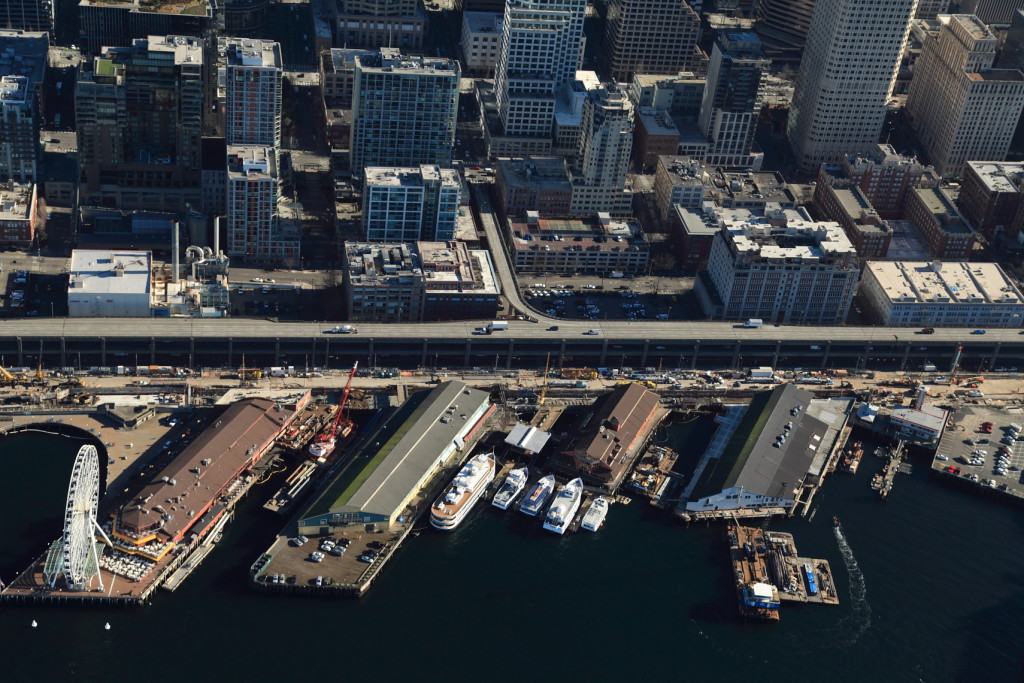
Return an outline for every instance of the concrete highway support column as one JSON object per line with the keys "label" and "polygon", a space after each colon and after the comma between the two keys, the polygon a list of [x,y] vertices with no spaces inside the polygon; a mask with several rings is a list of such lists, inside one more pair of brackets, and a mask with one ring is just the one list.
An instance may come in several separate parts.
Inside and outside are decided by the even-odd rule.
{"label": "concrete highway support column", "polygon": [[901,371],[905,371],[908,361],[911,348],[911,344],[905,341],[903,355],[901,360],[900,369]]}
{"label": "concrete highway support column", "polygon": [[374,361],[374,341],[372,337],[368,343],[368,359],[367,368],[373,367],[377,364]]}
{"label": "concrete highway support column", "polygon": [[428,343],[428,339],[422,339],[422,346],[420,364],[419,364],[421,368],[426,367],[427,363]]}
{"label": "concrete highway support column", "polygon": [[192,369],[194,363],[195,349],[195,341],[194,337],[189,337],[189,354],[188,365],[189,369]]}
{"label": "concrete highway support column", "polygon": [[996,363],[998,359],[1001,349],[1001,342],[996,342],[993,352],[988,364],[988,368],[990,371],[996,367]]}
{"label": "concrete highway support column", "polygon": [[601,354],[599,362],[599,366],[606,367],[606,361],[608,346],[608,340],[604,339],[602,342],[602,347]]}
{"label": "concrete highway support column", "polygon": [[463,363],[463,367],[468,368],[470,364],[470,357],[471,353],[472,339],[467,337],[464,352]]}
{"label": "concrete highway support column", "polygon": [[772,359],[772,363],[771,365],[773,369],[777,367],[779,357],[781,348],[781,341],[777,341],[773,355]]}
{"label": "concrete highway support column", "polygon": [[329,362],[330,344],[331,340],[328,336],[325,340],[325,344],[324,359],[322,367],[326,369],[329,368]]}
{"label": "concrete highway support column", "polygon": [[66,354],[66,341],[63,335],[60,339],[60,361],[61,367],[67,367]]}
{"label": "concrete highway support column", "polygon": [[275,364],[279,364],[281,361],[281,351],[280,349],[281,343],[279,338],[275,338],[274,342]]}
{"label": "concrete highway support column", "polygon": [[234,367],[233,356],[233,338],[227,338],[227,367],[230,368]]}
{"label": "concrete highway support column", "polygon": [[694,344],[693,355],[691,360],[690,369],[692,371],[696,370],[697,366],[697,361],[699,354],[700,344],[700,340],[695,340]]}
{"label": "concrete highway support column", "polygon": [[560,341],[558,357],[556,359],[556,365],[551,367],[562,367],[563,363],[562,363],[561,359],[564,359],[566,350],[566,344],[567,340],[563,337]]}
{"label": "concrete highway support column", "polygon": [[742,341],[737,340],[735,347],[734,352],[730,366],[730,368],[734,369],[738,369],[741,361],[741,351]]}
{"label": "concrete highway support column", "polygon": [[17,339],[18,366],[22,367],[24,366],[23,353],[23,339],[19,336]]}
{"label": "concrete highway support column", "polygon": [[149,346],[150,350],[150,364],[155,366],[156,362],[156,350],[155,337],[151,337]]}
{"label": "concrete highway support column", "polygon": [[641,358],[640,367],[646,367],[647,365],[648,352],[650,344],[650,339],[645,339]]}
{"label": "concrete highway support column", "polygon": [[508,346],[506,359],[505,366],[506,369],[511,369],[512,365],[512,361],[514,352],[514,338],[510,337],[508,341]]}
{"label": "concrete highway support column", "polygon": [[831,348],[831,341],[826,341],[824,347],[824,352],[822,358],[820,369],[824,370],[827,366],[830,354]]}
{"label": "concrete highway support column", "polygon": [[101,347],[100,352],[101,350],[101,366],[107,366],[106,349],[106,340],[104,336],[100,338]]}

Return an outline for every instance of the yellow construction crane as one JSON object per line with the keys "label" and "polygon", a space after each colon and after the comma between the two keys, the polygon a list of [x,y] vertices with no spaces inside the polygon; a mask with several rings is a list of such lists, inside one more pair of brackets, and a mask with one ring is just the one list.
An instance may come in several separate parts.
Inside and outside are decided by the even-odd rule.
{"label": "yellow construction crane", "polygon": [[538,405],[543,406],[545,402],[549,379],[550,357],[550,352],[548,352],[546,358],[543,380],[543,385],[538,398]]}
{"label": "yellow construction crane", "polygon": [[17,383],[17,378],[14,376],[4,368],[0,365],[0,377],[5,381],[3,382],[14,385],[13,384]]}

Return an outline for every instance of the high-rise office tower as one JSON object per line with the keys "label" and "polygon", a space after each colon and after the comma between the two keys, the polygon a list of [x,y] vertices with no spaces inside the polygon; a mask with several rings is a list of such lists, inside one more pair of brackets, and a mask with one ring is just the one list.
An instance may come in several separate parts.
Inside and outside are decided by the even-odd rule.
{"label": "high-rise office tower", "polygon": [[976,15],[984,24],[1011,24],[1013,14],[1018,10],[1024,8],[1023,0],[960,0],[957,4],[959,13]]}
{"label": "high-rise office tower", "polygon": [[607,83],[588,90],[583,106],[579,146],[572,170],[573,193],[571,212],[576,215],[600,212],[629,213],[631,197],[625,190],[633,137],[633,107],[623,88],[613,83]]}
{"label": "high-rise office tower", "polygon": [[762,103],[759,93],[762,76],[770,65],[757,35],[749,32],[722,33],[713,47],[699,120],[700,130],[709,139],[708,162],[715,165],[742,166],[752,147],[758,118]]}
{"label": "high-rise office tower", "polygon": [[17,30],[0,30],[0,181],[36,182],[40,155],[39,135],[41,94],[47,61],[48,37],[45,32],[28,32]]}
{"label": "high-rise office tower", "polygon": [[0,29],[14,29],[18,30],[52,32],[55,18],[55,0],[3,0],[0,4]]}
{"label": "high-rise office tower", "polygon": [[844,154],[869,150],[877,143],[913,15],[919,0],[887,0],[883,2],[865,2],[861,0],[817,0],[798,76],[788,122],[788,137],[799,167],[806,172],[815,172],[821,163],[839,161]]}
{"label": "high-rise office tower", "polygon": [[355,56],[355,76],[352,104],[354,127],[351,148],[351,170],[358,175],[365,166],[415,167],[424,164],[450,165],[452,161],[460,77],[459,63],[447,58],[404,56],[396,48],[381,48],[380,52]]}
{"label": "high-rise office tower", "polygon": [[951,0],[919,0],[918,8],[915,14],[915,18],[922,19],[935,19],[938,14],[943,14],[949,11]]}
{"label": "high-rise office tower", "polygon": [[1024,74],[1014,69],[992,69],[998,39],[976,16],[958,14],[945,16],[938,29],[925,39],[908,95],[906,109],[909,120],[935,169],[944,177],[959,176],[967,160],[1004,161],[1024,104]]}
{"label": "high-rise office tower", "polygon": [[583,28],[586,0],[507,0],[495,76],[495,93],[504,135],[539,138],[551,136],[556,97],[564,86],[575,79],[575,72],[581,65],[584,46]]}
{"label": "high-rise office tower", "polygon": [[220,53],[224,56],[226,112],[226,141],[228,145],[267,145],[279,147],[281,142],[282,55],[280,45],[276,42],[259,39],[229,37],[220,39]]}
{"label": "high-rise office tower", "polygon": [[75,96],[81,194],[92,203],[110,205],[126,209],[183,210],[188,203],[199,206],[199,179],[203,105],[204,46],[202,39],[180,36],[152,36],[134,41],[130,48],[108,48],[84,67],[79,76]]}
{"label": "high-rise office tower", "polygon": [[686,0],[608,0],[604,56],[610,75],[619,82],[629,82],[635,74],[675,74],[681,71],[691,71],[696,66],[698,55],[696,47],[700,39],[700,17]]}
{"label": "high-rise office tower", "polygon": [[755,27],[763,42],[766,53],[775,61],[784,61],[788,63],[800,62],[800,57],[810,29],[811,18],[816,0],[758,0],[758,22]]}

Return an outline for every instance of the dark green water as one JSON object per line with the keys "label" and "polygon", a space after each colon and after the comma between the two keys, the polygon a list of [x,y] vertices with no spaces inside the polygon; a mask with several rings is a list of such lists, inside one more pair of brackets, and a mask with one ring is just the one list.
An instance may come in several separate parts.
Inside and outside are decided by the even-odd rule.
{"label": "dark green water", "polygon": [[[589,680],[998,681],[1024,681],[1021,644],[1024,640],[1024,513],[928,481],[924,462],[909,476],[900,475],[889,503],[877,503],[867,483],[881,461],[867,456],[857,477],[835,476],[827,481],[814,521],[773,522],[771,528],[794,532],[801,554],[830,559],[840,588],[841,606],[785,606],[779,624],[744,623],[738,618],[721,527],[681,527],[639,502],[614,506],[603,530],[556,539],[524,516],[481,507],[452,535],[427,530],[404,546],[363,601],[341,601],[256,595],[245,586],[247,568],[279,528],[280,520],[259,509],[273,482],[252,492],[219,547],[174,595],[159,591],[152,605],[139,609],[87,609],[0,605],[0,653],[5,681],[177,681],[496,680],[567,681]],[[0,441],[4,494],[0,499],[0,579],[9,580],[58,533],[68,474],[78,444],[32,433]],[[674,427],[671,442],[685,449],[707,439],[704,426]],[[830,520],[839,514],[850,551],[845,557]]]}

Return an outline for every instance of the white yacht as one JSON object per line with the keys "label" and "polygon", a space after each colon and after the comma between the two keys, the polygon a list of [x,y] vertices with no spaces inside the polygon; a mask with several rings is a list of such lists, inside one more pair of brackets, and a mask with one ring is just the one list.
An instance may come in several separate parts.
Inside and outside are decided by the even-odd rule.
{"label": "white yacht", "polygon": [[543,525],[544,529],[560,534],[564,534],[579,508],[582,500],[583,481],[579,478],[575,478],[562,488],[554,498]]}
{"label": "white yacht", "polygon": [[447,488],[435,502],[431,509],[431,525],[440,530],[452,530],[458,526],[475,504],[495,476],[495,461],[493,453],[475,455],[466,463]]}
{"label": "white yacht", "polygon": [[554,475],[547,475],[536,482],[523,500],[520,505],[520,511],[530,516],[537,516],[548,500],[555,487],[555,479]]}
{"label": "white yacht", "polygon": [[603,524],[608,512],[609,502],[606,498],[598,497],[593,501],[582,519],[582,528],[591,531],[597,531]]}
{"label": "white yacht", "polygon": [[492,505],[500,509],[505,510],[509,508],[525,487],[528,480],[529,470],[525,467],[511,470],[501,487],[492,500]]}

